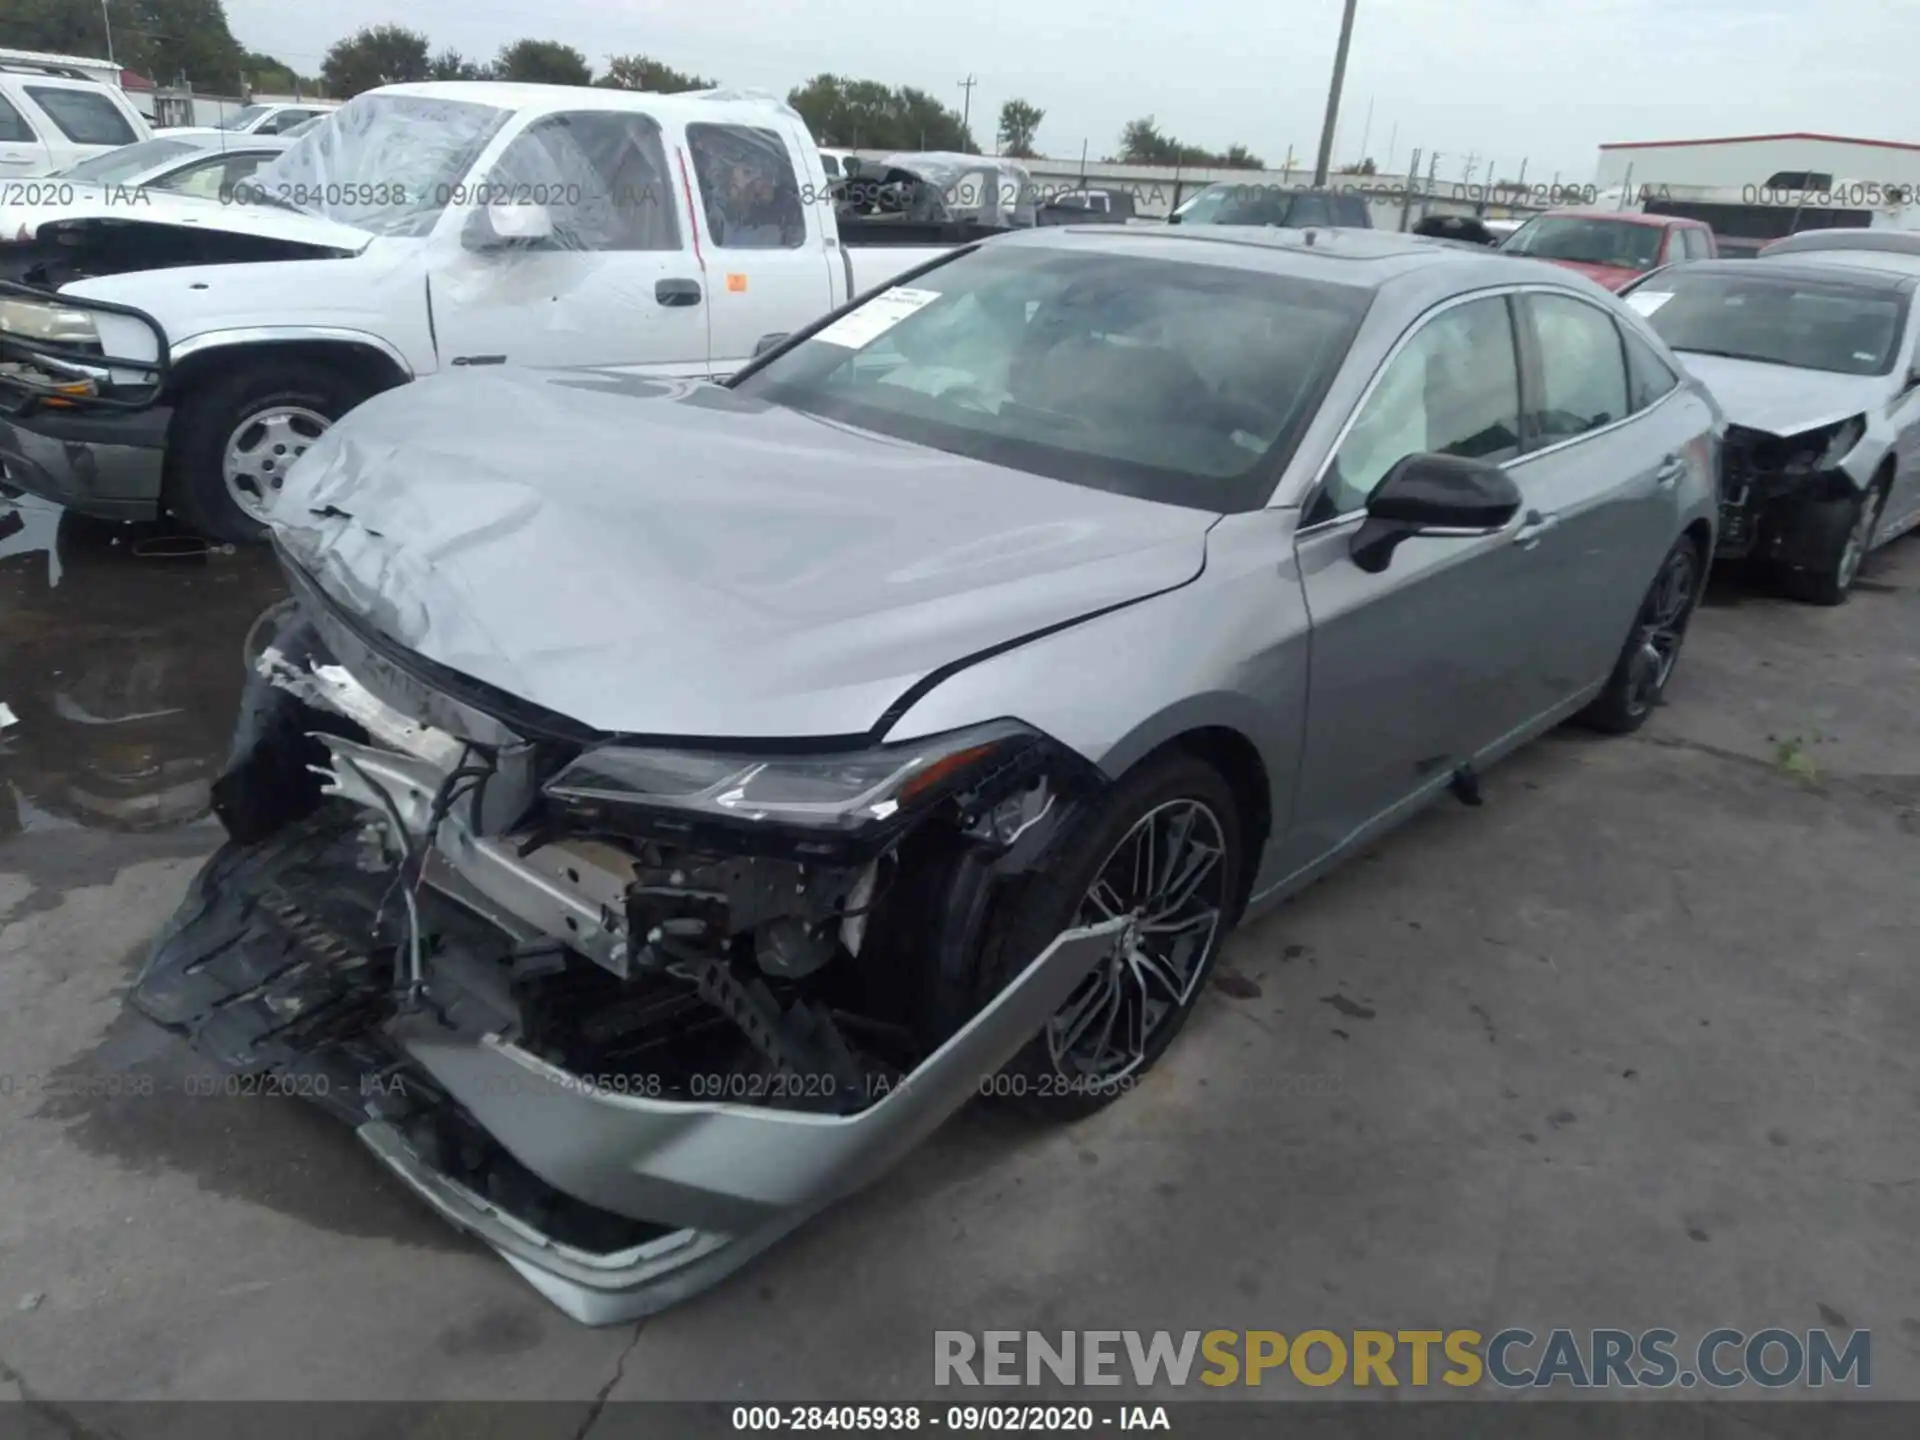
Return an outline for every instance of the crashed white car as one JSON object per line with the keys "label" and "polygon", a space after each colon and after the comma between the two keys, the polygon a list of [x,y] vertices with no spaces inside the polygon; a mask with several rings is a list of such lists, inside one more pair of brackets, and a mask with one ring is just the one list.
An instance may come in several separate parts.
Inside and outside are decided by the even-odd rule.
{"label": "crashed white car", "polygon": [[622,90],[488,83],[390,85],[356,97],[226,199],[88,193],[24,217],[0,238],[0,462],[6,485],[103,518],[147,519],[164,507],[205,536],[236,541],[258,538],[289,465],[341,415],[371,395],[433,372],[516,366],[618,366],[669,378],[724,375],[740,367],[769,336],[796,331],[861,292],[947,253],[951,247],[878,242],[852,251],[838,228],[819,154],[798,113],[774,99],[721,90],[666,97]]}

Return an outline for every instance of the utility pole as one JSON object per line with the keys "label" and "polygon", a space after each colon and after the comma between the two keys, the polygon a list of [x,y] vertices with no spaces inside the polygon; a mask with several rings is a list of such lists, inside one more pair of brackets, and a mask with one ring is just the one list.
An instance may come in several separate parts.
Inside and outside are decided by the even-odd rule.
{"label": "utility pole", "polygon": [[1364,163],[1367,157],[1367,149],[1374,109],[1374,99],[1370,96],[1363,129],[1362,141],[1356,163]]}
{"label": "utility pole", "polygon": [[1344,0],[1342,23],[1337,46],[1315,169],[1314,186],[1323,187],[1327,182],[1331,153],[1354,20],[1357,0]]}
{"label": "utility pole", "polygon": [[101,6],[107,51],[107,58],[110,63],[117,64],[114,52],[110,16],[108,10],[108,0],[101,0]]}
{"label": "utility pole", "polygon": [[1385,165],[1381,170],[1382,174],[1393,174],[1392,167],[1393,157],[1396,152],[1397,142],[1397,122],[1395,122],[1391,130]]}
{"label": "utility pole", "polygon": [[971,94],[978,80],[970,73],[966,79],[959,83],[965,94],[963,105],[963,130],[970,135],[970,116]]}
{"label": "utility pole", "polygon": [[1478,152],[1470,151],[1463,162],[1462,183],[1470,185],[1477,166]]}

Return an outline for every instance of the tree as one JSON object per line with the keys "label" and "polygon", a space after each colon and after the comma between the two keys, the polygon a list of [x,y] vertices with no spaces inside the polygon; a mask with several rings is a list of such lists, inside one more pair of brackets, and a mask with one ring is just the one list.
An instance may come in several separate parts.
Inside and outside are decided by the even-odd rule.
{"label": "tree", "polygon": [[952,150],[979,153],[960,115],[926,93],[907,86],[891,90],[879,83],[822,73],[789,93],[788,102],[799,112],[820,144],[895,151]]}
{"label": "tree", "polygon": [[592,72],[583,53],[560,42],[529,39],[522,39],[502,48],[493,66],[494,78],[518,82],[586,86],[592,82]]}
{"label": "tree", "polygon": [[104,15],[100,0],[8,0],[0,10],[0,29],[10,46],[66,54],[105,55],[107,19],[112,19],[114,57],[126,68],[168,84],[184,77],[202,88],[230,92],[240,84],[247,56],[230,31],[221,0],[111,0]]}
{"label": "tree", "polygon": [[321,75],[331,98],[347,99],[380,85],[421,81],[430,77],[427,36],[396,25],[369,26],[332,46],[322,62]]}
{"label": "tree", "polygon": [[643,55],[610,56],[606,73],[594,81],[595,86],[667,94],[716,88],[719,82],[680,72],[665,64]]}
{"label": "tree", "polygon": [[1368,157],[1355,164],[1340,167],[1338,173],[1365,176],[1373,176],[1378,173],[1376,163],[1372,158]]}
{"label": "tree", "polygon": [[1044,118],[1045,111],[1019,99],[1010,99],[1003,104],[1000,112],[997,136],[1000,153],[1015,158],[1032,158],[1037,154],[1033,147],[1038,128]]}
{"label": "tree", "polygon": [[248,51],[243,54],[241,64],[242,71],[253,91],[277,95],[295,94],[310,95],[320,94],[322,88],[315,78],[303,76],[291,66],[268,54]]}
{"label": "tree", "polygon": [[1183,143],[1162,133],[1153,117],[1149,116],[1128,123],[1123,129],[1118,160],[1122,163],[1220,168],[1265,169],[1264,161],[1242,145],[1236,144],[1219,153]]}
{"label": "tree", "polygon": [[491,66],[468,59],[459,52],[449,48],[435,54],[428,63],[428,78],[437,81],[478,81],[492,78]]}

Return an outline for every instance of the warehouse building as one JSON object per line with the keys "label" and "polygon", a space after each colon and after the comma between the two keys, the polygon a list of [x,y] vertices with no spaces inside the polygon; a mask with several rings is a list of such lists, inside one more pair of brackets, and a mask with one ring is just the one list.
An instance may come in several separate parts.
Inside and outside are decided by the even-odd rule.
{"label": "warehouse building", "polygon": [[1840,181],[1910,186],[1920,185],[1920,144],[1807,133],[1791,133],[1706,139],[1618,143],[1601,145],[1596,185],[1602,190],[1625,184],[1637,192],[1643,187],[1726,188],[1755,187],[1821,189]]}

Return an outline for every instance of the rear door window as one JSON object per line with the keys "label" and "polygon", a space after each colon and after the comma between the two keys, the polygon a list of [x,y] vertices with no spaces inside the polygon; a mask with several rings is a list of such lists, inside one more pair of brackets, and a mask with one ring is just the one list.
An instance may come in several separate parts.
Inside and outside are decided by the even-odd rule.
{"label": "rear door window", "polygon": [[708,232],[717,246],[732,249],[798,249],[806,240],[806,221],[786,143],[777,131],[738,125],[697,123],[687,125],[688,144],[704,204]]}
{"label": "rear door window", "polygon": [[1525,297],[1539,356],[1542,381],[1532,417],[1534,433],[1543,446],[1565,441],[1620,421],[1628,412],[1628,386],[1624,352],[1613,318],[1596,306],[1570,296],[1533,294]]}
{"label": "rear door window", "polygon": [[117,146],[134,142],[138,137],[125,116],[106,94],[96,91],[28,85],[24,90],[68,139],[77,144]]}
{"label": "rear door window", "polygon": [[37,143],[38,137],[29,123],[4,95],[0,95],[0,142],[11,143]]}
{"label": "rear door window", "polygon": [[1620,329],[1626,356],[1631,411],[1637,413],[1649,407],[1672,391],[1679,383],[1678,377],[1656,351],[1628,327],[1621,324]]}

